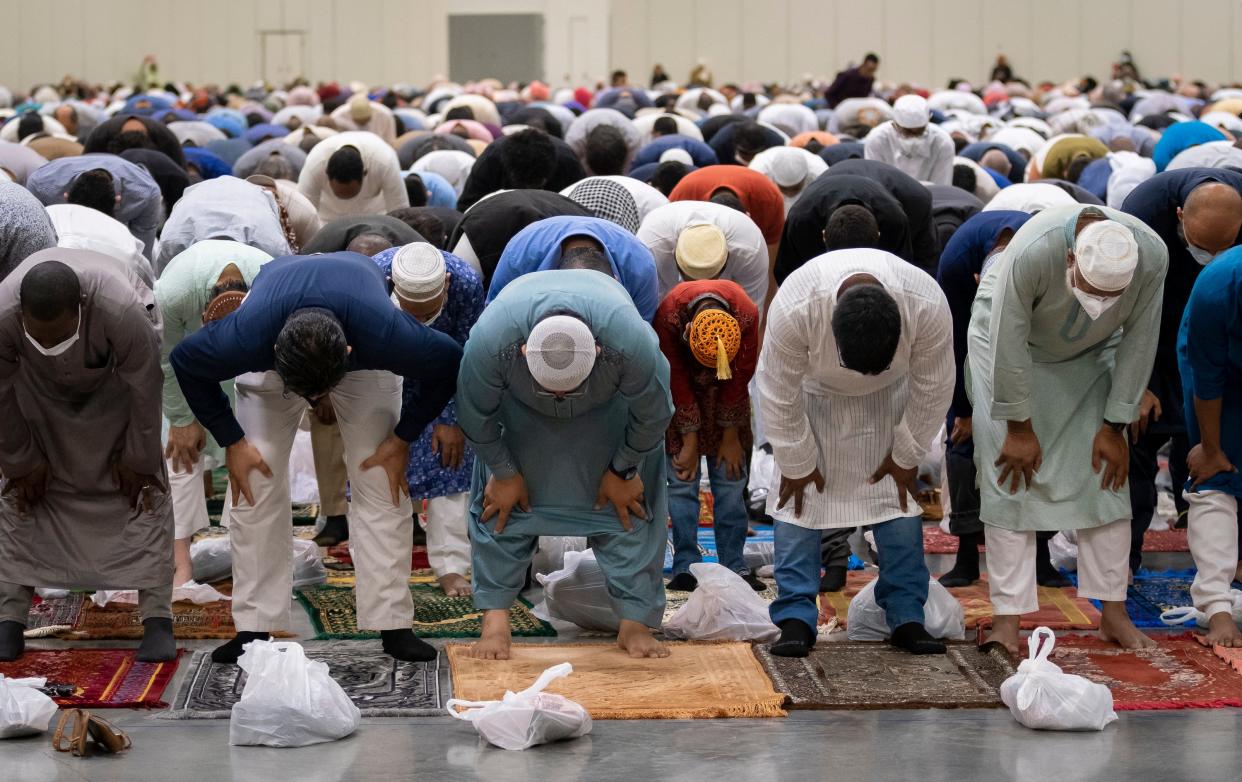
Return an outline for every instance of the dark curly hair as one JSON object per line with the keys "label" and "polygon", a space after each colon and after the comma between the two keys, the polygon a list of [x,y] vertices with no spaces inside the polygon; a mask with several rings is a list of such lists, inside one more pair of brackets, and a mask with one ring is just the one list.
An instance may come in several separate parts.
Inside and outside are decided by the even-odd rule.
{"label": "dark curly hair", "polygon": [[891,366],[901,334],[901,318],[895,299],[882,287],[875,284],[851,286],[839,296],[835,305],[831,324],[842,366],[866,375],[879,375]]}
{"label": "dark curly hair", "polygon": [[309,400],[319,398],[328,392],[342,380],[348,370],[348,346],[342,325],[331,311],[321,308],[306,308],[295,311],[289,316],[277,337],[275,345],[275,370],[283,381],[286,394],[295,394]]}

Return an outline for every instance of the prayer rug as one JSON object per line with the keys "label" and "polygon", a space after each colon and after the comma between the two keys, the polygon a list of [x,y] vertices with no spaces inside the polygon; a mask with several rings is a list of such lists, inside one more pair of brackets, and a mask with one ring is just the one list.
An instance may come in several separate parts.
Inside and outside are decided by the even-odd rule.
{"label": "prayer rug", "polygon": [[[435,585],[410,585],[416,616],[411,628],[422,638],[480,637],[483,611],[475,608],[472,596],[448,597]],[[358,630],[354,589],[327,586],[313,586],[299,589],[295,592],[297,599],[306,609],[317,634],[315,639],[379,639],[378,632]],[[518,599],[509,611],[513,636],[518,637],[556,637],[556,632],[551,625],[535,617],[528,602]]]}
{"label": "prayer rug", "polygon": [[[352,569],[338,570],[328,567],[326,571],[326,579],[325,584],[329,586],[353,588],[356,586],[356,572]],[[410,584],[436,585],[438,582],[433,572],[429,569],[412,570],[408,580]]]}
{"label": "prayer rug", "polygon": [[[719,563],[714,532],[714,528],[700,526],[697,535],[699,552],[703,562]],[[750,535],[745,539],[745,543],[765,543],[774,544],[774,532],[772,527],[768,526],[753,528],[754,535]],[[667,575],[672,571],[674,551],[671,536],[666,547],[664,566],[664,571]]]}
{"label": "prayer rug", "polygon": [[1116,710],[1146,710],[1235,707],[1242,706],[1242,676],[1223,659],[1204,646],[1191,634],[1153,636],[1158,646],[1149,649],[1126,650],[1092,636],[1059,636],[1050,659],[1067,673],[1076,674],[1110,687]]}
{"label": "prayer rug", "polygon": [[445,649],[451,666],[454,697],[475,701],[500,700],[506,691],[520,692],[532,685],[543,671],[562,662],[572,663],[574,673],[553,683],[548,689],[582,704],[594,719],[696,719],[734,717],[751,718],[784,716],[782,693],[777,693],[747,643],[676,643],[669,643],[670,657],[633,659],[614,644],[514,644],[510,661],[478,660],[467,656],[467,644],[448,644]]}
{"label": "prayer rug", "polygon": [[0,674],[10,678],[45,677],[48,685],[43,689],[61,706],[72,708],[163,708],[167,705],[160,699],[176,672],[179,659],[163,663],[146,663],[135,660],[136,649],[75,649],[57,650],[29,650],[17,661],[0,663]]}
{"label": "prayer rug", "polygon": [[[111,603],[101,609],[87,599],[71,631],[60,634],[61,638],[95,640],[142,640],[143,628],[137,606],[133,604]],[[186,601],[172,603],[174,636],[179,639],[232,639],[237,633],[231,613],[232,601],[220,601],[199,605]],[[232,581],[216,583],[215,588],[227,596],[232,593]],[[277,631],[272,634],[278,638],[295,637],[290,633]]]}
{"label": "prayer rug", "polygon": [[[325,643],[308,642],[302,644],[308,658],[328,665],[329,673],[366,717],[401,717],[442,715],[447,696],[448,673],[441,657],[427,663],[398,661],[383,652],[378,643],[359,641],[333,641]],[[173,711],[161,716],[167,719],[228,719],[233,705],[240,699],[247,676],[239,666],[214,664],[208,651],[194,652],[187,675],[172,704]]]}
{"label": "prayer rug", "polygon": [[1014,666],[1001,651],[982,651],[972,643],[949,644],[946,655],[912,655],[883,643],[847,642],[826,642],[816,646],[806,658],[788,658],[771,655],[768,645],[755,646],[755,654],[792,709],[909,709],[938,708],[993,708],[1002,706],[998,690],[1000,683],[1014,673]]}
{"label": "prayer rug", "polygon": [[[348,543],[332,546],[327,549],[327,556],[351,568],[354,564],[350,553]],[[430,568],[426,546],[415,546],[412,551],[411,570],[421,570]]]}
{"label": "prayer rug", "polygon": [[710,492],[704,491],[700,491],[699,497],[700,501],[700,506],[699,527],[711,527],[714,522],[714,497]]}
{"label": "prayer rug", "polygon": [[847,572],[846,588],[838,592],[824,593],[819,594],[819,625],[824,626],[835,617],[841,627],[845,627],[849,603],[858,592],[879,575],[877,569]]}
{"label": "prayer rug", "polygon": [[81,612],[86,598],[84,594],[75,592],[63,598],[35,598],[27,619],[27,630],[34,630],[51,627],[71,627],[76,623]]}
{"label": "prayer rug", "polygon": [[[1235,672],[1242,674],[1242,648],[1235,648],[1225,647],[1218,645],[1211,645],[1212,650],[1215,655],[1230,665]],[[1204,636],[1196,635],[1195,638],[1201,645],[1208,646]]]}
{"label": "prayer rug", "polygon": [[[1137,628],[1162,629],[1170,627],[1160,620],[1160,614],[1169,609],[1193,605],[1190,589],[1196,571],[1192,569],[1161,571],[1141,569],[1127,590],[1126,611]],[[1193,618],[1179,625],[1189,628],[1196,626]],[[1078,575],[1070,572],[1069,577],[1077,584]],[[1092,604],[1099,607],[1099,601],[1091,600]]]}
{"label": "prayer rug", "polygon": [[[1184,529],[1161,530],[1149,530],[1144,537],[1143,552],[1188,552],[1187,531]],[[924,542],[924,550],[926,554],[955,554],[958,549],[958,538],[941,530],[939,524],[925,524],[923,528]],[[980,551],[986,551],[986,547],[980,546]]]}

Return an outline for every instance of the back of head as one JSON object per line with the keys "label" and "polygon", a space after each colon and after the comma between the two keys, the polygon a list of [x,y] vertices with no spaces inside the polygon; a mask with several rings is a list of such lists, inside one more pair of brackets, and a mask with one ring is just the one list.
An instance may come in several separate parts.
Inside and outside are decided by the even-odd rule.
{"label": "back of head", "polygon": [[652,178],[651,184],[665,196],[671,194],[681,180],[691,172],[690,167],[678,161],[667,161],[659,164]]}
{"label": "back of head", "polygon": [[657,118],[652,127],[652,133],[657,136],[676,135],[679,131],[675,118],[665,115]]}
{"label": "back of head", "polygon": [[1077,183],[1086,167],[1094,160],[1090,155],[1084,153],[1080,153],[1073,156],[1071,160],[1066,167],[1065,174],[1065,179],[1070,182]]}
{"label": "back of head", "polygon": [[72,181],[66,195],[67,203],[85,206],[110,216],[114,215],[116,204],[116,195],[113,176],[107,169],[98,168],[86,171],[80,174]]}
{"label": "back of head", "polygon": [[586,166],[593,174],[601,176],[622,174],[628,154],[628,148],[625,138],[619,129],[610,125],[599,125],[589,132],[586,140],[585,161]]}
{"label": "back of head", "polygon": [[959,163],[954,165],[953,170],[952,185],[967,192],[974,193],[977,187],[977,178],[975,170],[969,165]]}
{"label": "back of head", "polygon": [[506,181],[504,186],[509,189],[541,189],[546,183],[556,163],[556,147],[548,135],[540,130],[529,128],[504,138],[499,144],[499,153]]}
{"label": "back of head", "polygon": [[838,296],[832,316],[832,329],[841,361],[845,368],[867,375],[879,375],[892,364],[901,334],[901,316],[895,300],[882,286],[874,284],[853,285]]}
{"label": "back of head", "polygon": [[747,212],[744,204],[735,192],[726,188],[721,188],[712,193],[708,200],[712,203],[718,204],[743,213]]}
{"label": "back of head", "polygon": [[443,221],[433,213],[425,209],[412,206],[411,207],[401,208],[388,213],[392,217],[400,220],[408,225],[435,247],[442,250],[447,250],[448,235]]}
{"label": "back of head", "polygon": [[608,258],[603,251],[592,247],[573,247],[564,252],[561,259],[560,269],[584,269],[599,272],[613,277],[613,270]]}
{"label": "back of head", "polygon": [[317,399],[328,392],[343,379],[348,369],[348,346],[342,325],[330,310],[318,308],[299,309],[291,314],[278,334],[275,345],[275,369],[285,385],[285,392],[309,399]]}
{"label": "back of head", "polygon": [[361,182],[364,176],[364,165],[360,151],[354,146],[346,145],[335,151],[328,159],[326,170],[329,180],[345,183]]}
{"label": "back of head", "polygon": [[17,128],[17,136],[19,141],[44,131],[44,122],[42,116],[36,112],[31,111],[24,114],[19,120]]}
{"label": "back of head", "polygon": [[444,116],[444,121],[459,120],[475,120],[475,116],[471,107],[463,105],[451,108]]}
{"label": "back of head", "polygon": [[735,153],[748,158],[757,154],[768,146],[767,137],[764,132],[764,128],[757,122],[750,120],[744,120],[736,124],[733,138]]}
{"label": "back of head", "polygon": [[829,217],[824,231],[825,251],[859,248],[878,248],[881,239],[877,221],[872,212],[864,206],[855,204],[847,204],[836,209]]}
{"label": "back of head", "polygon": [[993,148],[985,152],[978,161],[980,166],[991,169],[1001,175],[1008,178],[1012,171],[1012,163],[1008,157],[1002,150]]}
{"label": "back of head", "polygon": [[80,281],[74,271],[65,263],[58,261],[46,261],[32,266],[21,281],[19,295],[23,316],[41,322],[49,322],[72,312],[76,313],[81,301]]}
{"label": "back of head", "polygon": [[270,177],[275,180],[297,181],[298,173],[292,163],[277,152],[273,152],[262,160],[256,167],[253,173]]}
{"label": "back of head", "polygon": [[428,199],[428,190],[421,176],[416,173],[409,173],[404,177],[404,182],[409,202],[411,207],[426,206]]}
{"label": "back of head", "polygon": [[370,257],[394,246],[387,237],[374,233],[362,233],[353,238],[346,247],[346,251],[359,253]]}

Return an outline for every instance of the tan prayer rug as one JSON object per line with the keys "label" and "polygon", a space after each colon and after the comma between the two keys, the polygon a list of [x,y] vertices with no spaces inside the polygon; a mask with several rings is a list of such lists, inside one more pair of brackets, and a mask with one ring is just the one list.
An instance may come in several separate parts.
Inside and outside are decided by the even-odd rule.
{"label": "tan prayer rug", "polygon": [[755,647],[756,655],[792,709],[913,709],[936,708],[992,708],[1002,706],[998,690],[1000,684],[1015,671],[1006,654],[996,651],[983,652],[973,644],[950,644],[946,655],[912,655],[883,643],[847,642],[820,642],[806,658],[790,658],[771,655],[767,644]]}
{"label": "tan prayer rug", "polygon": [[735,717],[750,718],[786,716],[781,706],[784,696],[776,692],[747,643],[676,643],[668,643],[672,656],[660,659],[633,659],[614,644],[514,644],[510,661],[479,660],[467,656],[467,644],[449,644],[446,649],[451,668],[454,697],[472,701],[500,700],[506,691],[521,691],[532,685],[544,670],[566,661],[572,664],[574,673],[547,688],[583,705],[594,719],[697,719]]}

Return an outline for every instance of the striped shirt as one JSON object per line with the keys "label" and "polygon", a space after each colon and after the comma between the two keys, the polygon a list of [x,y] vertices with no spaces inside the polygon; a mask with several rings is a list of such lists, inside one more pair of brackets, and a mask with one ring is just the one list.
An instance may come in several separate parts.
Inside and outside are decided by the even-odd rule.
{"label": "striped shirt", "polygon": [[[772,480],[768,511],[775,519],[810,528],[836,528],[881,522],[918,513],[913,498],[902,512],[894,481],[890,477],[872,486],[866,481],[890,451],[899,466],[917,467],[942,424],[951,400],[954,382],[951,315],[945,298],[934,279],[914,266],[886,252],[869,248],[831,252],[807,263],[788,276],[772,302],[756,377],[762,418],[780,472]],[[856,273],[873,275],[896,300],[902,321],[901,336],[890,367],[879,375],[865,375],[842,367],[830,323],[839,287]],[[817,466],[826,480],[823,494],[808,488],[801,518],[794,518],[792,502],[777,510],[780,474],[794,478],[808,476]]]}

